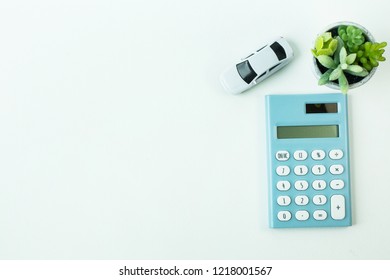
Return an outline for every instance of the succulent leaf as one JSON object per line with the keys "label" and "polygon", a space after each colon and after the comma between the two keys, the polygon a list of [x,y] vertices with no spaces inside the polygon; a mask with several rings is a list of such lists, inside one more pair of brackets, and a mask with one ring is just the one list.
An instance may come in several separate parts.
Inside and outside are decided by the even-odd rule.
{"label": "succulent leaf", "polygon": [[350,65],[346,68],[350,71],[354,73],[359,73],[363,71],[363,67],[362,67],[358,65]]}
{"label": "succulent leaf", "polygon": [[350,65],[355,61],[357,54],[355,53],[351,53],[353,54],[349,54],[346,58],[346,63]]}
{"label": "succulent leaf", "polygon": [[318,81],[318,85],[324,85],[328,83],[329,81],[329,77],[333,70],[334,69],[330,69],[328,70],[324,73],[323,73]]}
{"label": "succulent leaf", "polygon": [[342,93],[346,94],[348,92],[349,84],[347,79],[344,74],[345,73],[341,73],[341,74],[338,80],[339,82],[340,89]]}
{"label": "succulent leaf", "polygon": [[330,41],[328,40],[332,39],[332,33],[330,32],[327,32],[323,33],[321,37],[325,40],[323,41]]}
{"label": "succulent leaf", "polygon": [[317,50],[321,50],[323,48],[324,42],[324,38],[321,36],[319,36],[316,41],[315,44],[315,49]]}
{"label": "succulent leaf", "polygon": [[333,70],[329,77],[330,82],[331,81],[339,79],[339,78],[341,75],[343,71],[341,68],[342,67],[338,67],[334,70]]}
{"label": "succulent leaf", "polygon": [[344,46],[344,43],[342,39],[338,36],[337,35],[336,39],[338,43],[337,44],[337,48],[334,54],[335,54],[334,57],[334,61],[337,66],[340,62],[339,56],[341,48],[345,47]]}
{"label": "succulent leaf", "polygon": [[337,48],[337,40],[333,38],[331,32],[326,32],[317,37],[317,38],[315,42],[315,48],[311,50],[313,54],[316,58],[320,55],[327,55],[332,56],[336,50]]}
{"label": "succulent leaf", "polygon": [[346,47],[342,47],[339,54],[340,64],[342,64],[346,63],[347,52],[345,48]]}
{"label": "succulent leaf", "polygon": [[360,28],[350,25],[348,26],[340,26],[338,29],[338,33],[340,37],[344,42],[350,54],[358,51],[359,47],[365,42],[365,38],[363,32]]}
{"label": "succulent leaf", "polygon": [[364,67],[367,71],[371,71],[372,69],[373,68],[378,66],[379,65],[378,61],[385,61],[385,57],[383,57],[383,53],[385,52],[384,48],[387,46],[387,42],[377,43],[367,42],[360,46],[360,47],[357,53],[357,60],[359,64],[360,65]]}
{"label": "succulent leaf", "polygon": [[364,77],[368,75],[369,73],[366,69],[362,67],[363,70],[360,72],[353,72],[348,69],[344,70],[345,73],[348,73],[352,75],[360,77]]}
{"label": "succulent leaf", "polygon": [[338,41],[334,39],[331,39],[329,43],[328,48],[332,51],[334,52],[332,54],[336,51],[337,47]]}
{"label": "succulent leaf", "polygon": [[322,50],[318,50],[316,54],[316,56],[323,55],[330,56],[332,55],[332,51],[329,49],[320,49]]}
{"label": "succulent leaf", "polygon": [[322,65],[327,68],[334,69],[337,67],[337,66],[334,61],[330,56],[322,55],[318,56],[317,58],[321,65]]}

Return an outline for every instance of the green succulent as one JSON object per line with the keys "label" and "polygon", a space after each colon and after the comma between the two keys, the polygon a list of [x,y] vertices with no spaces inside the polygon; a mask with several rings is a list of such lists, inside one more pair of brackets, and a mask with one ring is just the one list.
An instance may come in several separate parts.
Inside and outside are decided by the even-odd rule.
{"label": "green succulent", "polygon": [[315,48],[311,50],[314,56],[317,57],[320,55],[325,55],[332,56],[336,50],[337,48],[337,40],[333,38],[331,32],[326,32],[317,37],[317,38],[315,42]]}
{"label": "green succulent", "polygon": [[379,65],[379,61],[386,61],[385,57],[383,57],[384,49],[387,45],[387,43],[386,42],[378,43],[366,42],[361,46],[357,52],[358,63],[364,67],[367,71],[371,71],[373,68],[378,66]]}
{"label": "green succulent", "polygon": [[346,94],[348,90],[349,86],[345,73],[348,73],[355,76],[364,77],[368,75],[368,71],[366,69],[359,65],[354,64],[357,57],[356,52],[348,55],[344,46],[342,46],[339,51],[335,53],[335,58],[325,55],[319,55],[317,58],[320,64],[329,69],[326,72],[322,74],[318,82],[319,85],[323,85],[328,83],[331,81],[338,80],[339,85],[342,92]]}
{"label": "green succulent", "polygon": [[350,53],[356,53],[359,49],[360,46],[365,42],[365,38],[362,30],[361,29],[351,25],[347,26],[340,26],[338,29],[338,34],[342,40],[343,40],[345,45],[349,52]]}

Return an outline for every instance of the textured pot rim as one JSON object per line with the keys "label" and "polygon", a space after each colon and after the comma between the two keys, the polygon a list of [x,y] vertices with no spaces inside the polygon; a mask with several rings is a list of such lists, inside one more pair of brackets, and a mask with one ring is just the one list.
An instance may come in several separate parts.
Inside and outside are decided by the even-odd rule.
{"label": "textured pot rim", "polygon": [[[354,22],[346,21],[340,21],[329,25],[323,29],[320,33],[318,33],[316,37],[338,26],[343,25],[351,25],[357,27],[363,31],[363,32],[367,37],[370,42],[375,42],[375,40],[372,34],[366,28],[361,25]],[[365,78],[360,81],[352,84],[349,84],[349,89],[353,89],[358,87],[364,84],[369,81],[374,74],[375,74],[377,67],[374,67]],[[317,59],[313,56],[312,61],[313,59],[313,72],[317,79],[318,80],[319,80],[322,74],[319,69],[317,65]],[[328,83],[324,85],[326,86],[333,89],[340,89],[340,87],[338,83],[332,82]],[[315,44],[315,42],[313,42],[313,47]]]}

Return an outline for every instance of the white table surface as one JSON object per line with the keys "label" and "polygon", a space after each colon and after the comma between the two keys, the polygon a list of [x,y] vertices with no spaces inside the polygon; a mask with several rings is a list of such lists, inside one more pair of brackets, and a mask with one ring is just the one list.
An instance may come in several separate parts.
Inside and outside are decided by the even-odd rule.
{"label": "white table surface", "polygon": [[[383,63],[369,83],[349,92],[349,100],[353,226],[346,228],[322,228],[277,230],[268,228],[264,96],[273,93],[318,93],[335,91],[318,85],[311,69],[311,46],[317,33],[329,24],[342,20],[354,21],[368,28],[377,40],[390,42],[389,1],[370,0],[374,13],[357,1],[295,1],[151,0],[111,1],[103,0],[27,1],[1,1],[0,9],[0,259],[389,259],[390,255],[390,147],[390,123],[389,62]],[[245,94],[234,96],[224,92],[217,79],[221,71],[271,38],[280,34],[294,46],[295,58],[290,65]],[[390,57],[390,48],[384,55]]]}

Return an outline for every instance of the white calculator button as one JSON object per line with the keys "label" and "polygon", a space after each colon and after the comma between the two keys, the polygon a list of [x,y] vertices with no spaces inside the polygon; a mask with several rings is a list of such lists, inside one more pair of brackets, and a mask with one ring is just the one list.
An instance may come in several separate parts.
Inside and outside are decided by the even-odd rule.
{"label": "white calculator button", "polygon": [[287,161],[290,157],[290,155],[288,151],[284,151],[285,150],[281,151],[277,151],[276,154],[276,159],[279,161]]}
{"label": "white calculator button", "polygon": [[330,173],[334,175],[338,175],[343,173],[344,172],[344,168],[343,165],[333,165],[331,166],[330,167]]}
{"label": "white calculator button", "polygon": [[277,215],[277,218],[281,221],[289,221],[291,218],[291,213],[288,211],[279,211]]}
{"label": "white calculator button", "polygon": [[291,185],[289,181],[278,181],[276,185],[277,189],[280,191],[286,191],[290,189]]}
{"label": "white calculator button", "polygon": [[291,202],[291,198],[288,196],[279,196],[277,199],[277,201],[278,205],[282,206],[286,206],[290,204]]}
{"label": "white calculator button", "polygon": [[294,159],[299,161],[300,160],[304,160],[306,159],[308,155],[306,151],[302,150],[297,150],[296,152],[295,150],[293,157],[294,155]]}
{"label": "white calculator button", "polygon": [[323,175],[326,171],[326,167],[323,165],[314,165],[312,168],[312,173],[315,175]]}
{"label": "white calculator button", "polygon": [[295,166],[294,169],[294,173],[297,175],[306,175],[308,172],[308,167],[304,165],[297,165],[299,166]]}
{"label": "white calculator button", "polygon": [[316,210],[315,212],[314,210],[313,217],[316,220],[325,220],[327,217],[327,212],[323,210]]}
{"label": "white calculator button", "polygon": [[335,179],[337,180],[332,180],[330,183],[330,187],[333,189],[338,190],[344,188],[344,181],[339,179]]}
{"label": "white calculator button", "polygon": [[345,197],[342,195],[333,195],[331,198],[331,217],[336,220],[341,220],[345,218]]}
{"label": "white calculator button", "polygon": [[280,176],[285,176],[289,175],[290,171],[290,168],[287,166],[278,166],[276,170],[276,173]]}
{"label": "white calculator button", "polygon": [[326,181],[322,180],[314,180],[312,183],[312,187],[316,190],[322,190],[326,188]]}
{"label": "white calculator button", "polygon": [[295,203],[298,205],[307,205],[309,202],[309,198],[307,196],[301,195],[296,197],[295,198]]}
{"label": "white calculator button", "polygon": [[300,210],[296,212],[295,216],[297,220],[304,221],[308,219],[309,217],[309,213],[307,211],[303,210]]}
{"label": "white calculator button", "polygon": [[313,150],[311,154],[312,159],[316,160],[320,160],[324,159],[326,154],[325,151],[321,150]]}
{"label": "white calculator button", "polygon": [[316,205],[324,205],[327,201],[327,200],[326,196],[322,195],[315,195],[313,198],[313,203]]}
{"label": "white calculator button", "polygon": [[307,189],[309,185],[307,181],[303,180],[299,180],[295,182],[294,185],[294,186],[296,190],[300,190],[303,191]]}
{"label": "white calculator button", "polygon": [[333,149],[335,150],[331,150],[329,153],[329,157],[334,160],[337,160],[342,158],[343,156],[343,151],[339,149]]}

